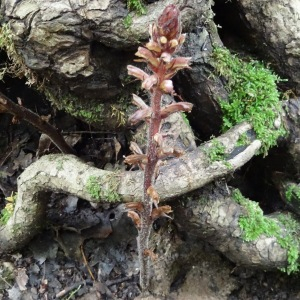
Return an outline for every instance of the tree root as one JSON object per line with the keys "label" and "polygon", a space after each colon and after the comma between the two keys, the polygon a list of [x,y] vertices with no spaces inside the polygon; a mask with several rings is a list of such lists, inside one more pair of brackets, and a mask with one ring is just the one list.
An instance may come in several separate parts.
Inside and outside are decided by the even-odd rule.
{"label": "tree root", "polygon": [[[253,241],[245,241],[244,233],[239,226],[239,221],[241,216],[247,216],[248,212],[246,208],[239,204],[233,199],[232,194],[226,186],[225,183],[212,184],[207,186],[201,190],[195,200],[190,200],[185,204],[189,209],[175,208],[175,220],[178,220],[179,227],[189,234],[190,233],[208,242],[232,261],[238,265],[250,267],[258,267],[264,270],[287,267],[288,263],[288,250],[281,247],[277,238],[264,233],[259,236]],[[287,235],[287,230],[279,220],[278,232],[278,236],[283,237]],[[264,216],[263,218],[275,220],[280,219],[279,215]],[[256,223],[257,228],[263,224]]]}
{"label": "tree root", "polygon": [[[47,192],[63,192],[72,194],[92,202],[121,202],[140,201],[142,194],[142,173],[138,171],[114,172],[98,169],[83,162],[75,156],[59,154],[45,156],[27,168],[18,179],[18,196],[13,215],[5,226],[0,227],[0,253],[15,250],[24,246],[42,227],[45,214],[48,195]],[[250,160],[260,148],[261,142],[256,140],[250,125],[245,122],[234,127],[224,134],[202,145],[195,150],[187,153],[179,158],[169,160],[164,166],[160,167],[155,187],[162,201],[168,200],[200,188],[232,172]],[[181,212],[181,218],[176,218],[179,209],[175,208],[175,221],[179,219],[179,223],[187,221],[185,225],[190,224],[198,228],[197,235],[206,239],[233,261],[239,264],[271,268],[284,266],[287,262],[287,250],[280,247],[274,237],[261,236],[253,243],[244,242],[238,223],[239,216],[243,209],[228,196],[214,201],[207,201],[204,205],[200,205],[188,220],[184,217],[187,213]],[[249,145],[238,146],[238,140],[244,133],[248,135]],[[214,156],[216,145],[222,145],[222,156]]]}

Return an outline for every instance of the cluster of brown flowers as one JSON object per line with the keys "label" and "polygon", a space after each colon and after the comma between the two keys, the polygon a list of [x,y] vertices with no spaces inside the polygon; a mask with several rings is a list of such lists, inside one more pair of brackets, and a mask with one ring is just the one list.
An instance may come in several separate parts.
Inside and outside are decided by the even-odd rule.
{"label": "cluster of brown flowers", "polygon": [[[147,105],[139,96],[133,94],[133,103],[139,108],[129,119],[130,124],[137,124],[143,121],[148,122],[148,142],[146,155],[144,154],[136,143],[132,142],[130,148],[134,154],[125,157],[125,163],[132,165],[138,165],[144,172],[144,195],[142,203],[127,203],[128,215],[133,221],[139,231],[138,241],[139,247],[140,257],[156,257],[148,247],[148,241],[153,221],[161,216],[165,216],[172,211],[170,206],[158,206],[159,200],[159,196],[154,187],[154,183],[157,176],[158,162],[167,157],[183,155],[181,151],[168,147],[168,149],[163,147],[163,135],[160,133],[161,121],[173,113],[178,112],[190,112],[192,108],[192,104],[187,102],[177,102],[161,107],[161,102],[163,94],[167,94],[176,95],[174,90],[172,78],[178,71],[185,68],[189,68],[191,58],[173,56],[178,51],[185,40],[185,35],[181,33],[180,13],[178,9],[175,5],[169,5],[164,10],[156,23],[151,25],[149,30],[150,40],[144,47],[139,47],[136,53],[138,62],[145,62],[151,73],[149,74],[135,66],[127,65],[128,74],[133,76],[142,81],[142,88],[148,90],[151,96],[151,106]],[[147,273],[147,263],[141,261],[141,273]],[[143,280],[146,274],[141,274],[141,284],[142,288],[148,285]]]}
{"label": "cluster of brown flowers", "polygon": [[[165,93],[175,95],[172,78],[180,69],[189,68],[190,58],[172,56],[178,51],[185,40],[185,34],[181,34],[181,25],[178,8],[174,5],[170,5],[166,7],[156,23],[152,24],[149,29],[150,41],[143,47],[139,47],[135,55],[140,58],[135,61],[142,62],[146,62],[148,67],[153,73],[149,74],[137,67],[132,65],[127,65],[128,74],[133,76],[142,81],[142,88],[148,90],[152,96],[151,99],[151,106],[147,105],[139,96],[133,94],[133,103],[139,108],[129,119],[130,124],[136,124],[142,121],[150,122],[154,115],[156,116],[156,120],[152,120],[152,122],[158,122],[159,124],[157,132],[151,132],[149,144],[155,143],[155,153],[150,153],[144,154],[135,142],[131,142],[131,149],[135,153],[126,157],[125,163],[133,165],[137,165],[144,170],[149,161],[157,163],[158,160],[168,156],[178,156],[183,154],[175,149],[163,149],[162,144],[163,136],[159,133],[160,121],[173,113],[181,111],[186,112],[190,112],[192,108],[192,104],[187,102],[175,102],[164,107],[160,107],[162,95]],[[158,207],[159,197],[153,186],[153,182],[150,182],[147,187],[146,193],[155,207],[151,212],[151,216],[152,220],[171,211],[170,207]],[[126,206],[130,209],[129,215],[135,222],[137,228],[141,228],[141,223],[139,215],[143,210],[143,203],[131,203]],[[150,174],[152,180],[155,174]],[[150,155],[156,156],[151,159]]]}

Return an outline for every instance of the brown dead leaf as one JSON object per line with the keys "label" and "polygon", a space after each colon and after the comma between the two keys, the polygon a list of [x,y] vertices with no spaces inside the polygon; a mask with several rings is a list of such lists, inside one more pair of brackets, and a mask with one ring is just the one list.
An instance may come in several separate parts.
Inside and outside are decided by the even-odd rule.
{"label": "brown dead leaf", "polygon": [[113,139],[114,143],[115,153],[115,158],[117,162],[117,158],[120,151],[122,147],[120,143],[119,142],[115,136]]}
{"label": "brown dead leaf", "polygon": [[80,133],[71,133],[67,135],[64,135],[64,138],[67,144],[72,147],[76,145],[81,139],[82,137]]}
{"label": "brown dead leaf", "polygon": [[51,140],[47,134],[42,133],[40,137],[39,142],[38,149],[36,155],[37,157],[41,157],[43,155],[49,152],[49,149],[51,144]]}
{"label": "brown dead leaf", "polygon": [[18,268],[17,270],[16,283],[17,283],[20,290],[23,291],[27,290],[27,288],[26,286],[28,282],[29,277],[28,277],[26,273],[26,269],[24,268]]}

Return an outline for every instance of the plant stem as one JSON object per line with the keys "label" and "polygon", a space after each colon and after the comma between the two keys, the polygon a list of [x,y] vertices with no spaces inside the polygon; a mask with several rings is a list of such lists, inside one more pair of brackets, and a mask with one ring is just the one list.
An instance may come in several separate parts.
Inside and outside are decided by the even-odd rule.
{"label": "plant stem", "polygon": [[161,119],[161,113],[160,115],[162,92],[157,86],[154,91],[152,95],[151,103],[152,113],[148,130],[148,143],[147,152],[148,162],[145,167],[144,176],[144,190],[143,201],[144,209],[141,215],[141,228],[138,237],[139,258],[140,264],[140,283],[142,291],[147,291],[149,284],[149,271],[150,265],[149,256],[144,255],[145,250],[149,249],[148,244],[153,222],[151,218],[152,206],[152,201],[150,197],[147,193],[148,188],[153,185],[154,177],[155,170],[158,159],[157,154],[157,146],[154,140],[154,136],[158,133],[160,129]]}

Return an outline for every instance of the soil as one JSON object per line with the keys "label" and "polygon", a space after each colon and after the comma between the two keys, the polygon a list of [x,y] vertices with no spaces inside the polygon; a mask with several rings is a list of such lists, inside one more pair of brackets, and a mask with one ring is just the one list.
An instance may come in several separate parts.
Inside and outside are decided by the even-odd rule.
{"label": "soil", "polygon": [[[30,242],[26,248],[19,252],[3,256],[0,260],[0,299],[24,300],[37,299],[134,299],[140,295],[139,283],[139,267],[137,258],[136,231],[130,220],[118,209],[118,205],[105,205],[93,208],[88,202],[69,195],[52,194],[48,201],[48,213],[44,231]],[[203,241],[196,264],[180,271],[170,287],[170,293],[165,297],[149,297],[148,299],[222,299],[232,300],[243,299],[300,299],[299,275],[289,276],[279,271],[267,272],[238,267],[229,261]],[[99,132],[62,112],[55,111],[38,93],[14,80],[6,94],[16,101],[21,96],[23,105],[45,116],[51,115],[50,122],[65,133],[81,158],[100,168],[111,168],[127,153],[125,133]],[[8,115],[1,115],[0,124],[0,184],[1,194],[0,209],[4,207],[5,203],[4,199],[16,190],[17,177],[28,165],[38,159],[37,151],[40,155],[57,152],[54,146],[40,143],[40,134],[31,126]],[[10,92],[18,90],[19,94]]]}

